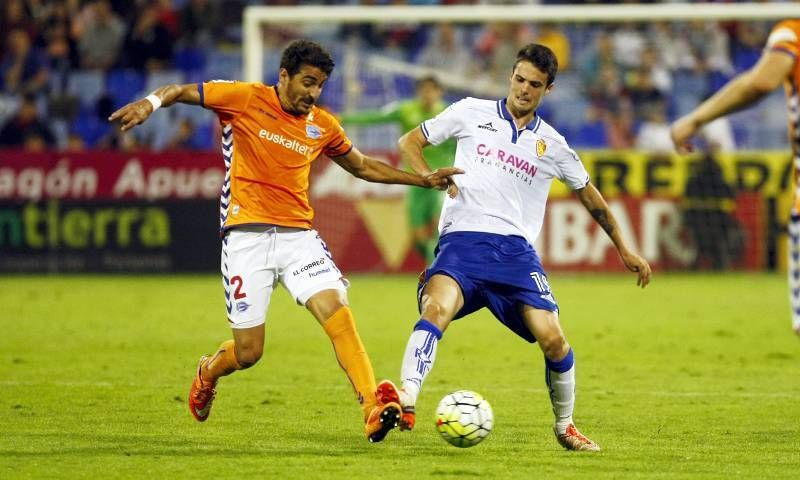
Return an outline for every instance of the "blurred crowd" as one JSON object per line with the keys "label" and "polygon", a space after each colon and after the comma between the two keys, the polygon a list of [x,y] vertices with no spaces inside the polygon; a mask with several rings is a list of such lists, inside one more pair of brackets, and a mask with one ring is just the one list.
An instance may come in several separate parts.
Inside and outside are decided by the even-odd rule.
{"label": "blurred crowd", "polygon": [[[165,83],[202,81],[213,78],[241,78],[241,11],[246,5],[371,4],[442,4],[483,2],[428,1],[348,1],[144,0],[3,0],[0,21],[0,147],[72,150],[88,148],[157,149],[205,149],[214,147],[214,119],[198,109],[173,108],[129,134],[122,135],[105,120],[113,110]],[[461,78],[482,78],[505,86],[517,46],[533,41],[550,46],[559,58],[560,70],[555,91],[543,106],[543,116],[579,148],[639,148],[658,151],[670,149],[667,122],[692,108],[736,73],[750,67],[758,59],[772,22],[697,22],[557,25],[540,23],[335,25],[280,26],[264,29],[268,57],[275,59],[287,41],[302,35],[321,40],[339,56],[341,45],[355,45],[365,52],[436,69],[443,74]],[[727,151],[737,146],[733,139],[748,136],[726,122],[711,124],[706,137],[719,148]],[[412,82],[377,82],[383,84],[379,103],[413,94]],[[341,83],[332,78],[324,101],[333,110],[344,108]],[[265,81],[274,80],[274,65],[268,66]],[[366,73],[360,80],[369,83],[372,77]]]}
{"label": "blurred crowd", "polygon": [[[491,23],[479,25],[450,24],[365,26],[348,34],[381,54],[440,70],[443,74],[506,86],[510,72],[510,59],[514,58],[518,46],[531,42],[545,44],[554,51],[559,61],[559,71],[555,90],[542,106],[543,117],[558,128],[578,148],[636,148],[652,151],[673,151],[667,122],[684,114],[721,87],[734,75],[751,67],[758,60],[773,22],[739,22],[691,21],[605,24]],[[783,108],[773,115],[766,109],[760,113],[769,117],[762,122],[745,119],[741,128],[747,130],[749,122],[777,128],[777,134],[764,135],[763,129],[734,133],[734,128],[726,118],[713,123],[705,130],[704,140],[716,149],[730,151],[737,147],[734,137],[763,139],[760,144],[751,142],[744,146],[759,148],[777,148],[785,142]]]}
{"label": "blurred crowd", "polygon": [[[144,92],[158,80],[187,79],[179,73],[180,62],[191,63],[194,59],[185,57],[215,47],[225,41],[238,42],[243,2],[204,0],[3,0],[0,19],[0,146],[38,150],[52,148],[71,150],[87,148],[154,148],[152,135],[121,137],[105,120],[113,110]],[[172,125],[168,138],[161,138],[159,148],[201,148],[211,146],[208,140],[193,141],[195,128],[189,115],[185,115]]]}

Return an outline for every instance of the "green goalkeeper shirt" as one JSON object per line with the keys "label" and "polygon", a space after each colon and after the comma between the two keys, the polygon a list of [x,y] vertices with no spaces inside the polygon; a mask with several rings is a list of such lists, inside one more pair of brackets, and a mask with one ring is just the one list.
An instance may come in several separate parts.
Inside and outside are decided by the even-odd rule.
{"label": "green goalkeeper shirt", "polygon": [[[447,106],[442,102],[438,102],[432,110],[425,110],[421,102],[415,99],[398,102],[394,102],[377,111],[366,111],[342,116],[342,123],[352,125],[370,125],[396,123],[401,127],[404,133],[409,131],[420,125],[424,121],[441,113]],[[426,147],[424,151],[425,158],[429,166],[434,169],[451,166],[454,161],[456,142],[451,139],[440,145]]]}

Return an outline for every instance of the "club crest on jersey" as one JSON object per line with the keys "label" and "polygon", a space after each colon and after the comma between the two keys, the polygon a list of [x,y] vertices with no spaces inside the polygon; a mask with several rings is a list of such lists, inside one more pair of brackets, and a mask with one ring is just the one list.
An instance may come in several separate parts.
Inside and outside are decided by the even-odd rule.
{"label": "club crest on jersey", "polygon": [[309,138],[313,139],[317,139],[321,137],[322,133],[320,129],[320,128],[313,124],[307,124],[306,127],[306,136]]}
{"label": "club crest on jersey", "polygon": [[547,147],[545,141],[542,139],[538,139],[536,143],[536,152],[537,156],[541,158],[544,154],[546,150]]}

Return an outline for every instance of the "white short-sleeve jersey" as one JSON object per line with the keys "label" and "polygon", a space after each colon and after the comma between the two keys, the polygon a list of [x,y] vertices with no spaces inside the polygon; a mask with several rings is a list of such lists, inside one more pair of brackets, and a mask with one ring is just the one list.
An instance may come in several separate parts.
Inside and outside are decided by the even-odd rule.
{"label": "white short-sleeve jersey", "polygon": [[533,246],[542,227],[548,193],[553,179],[557,178],[574,190],[586,187],[590,178],[578,156],[568,145],[565,139],[537,115],[525,128],[517,129],[503,99],[495,101],[471,98],[465,98],[453,104],[437,116],[421,124],[421,130],[430,144],[437,145],[450,138],[458,140],[454,165],[466,172],[453,178],[460,191],[455,198],[446,197],[440,218],[439,229],[441,235],[457,231],[472,231],[523,236]]}

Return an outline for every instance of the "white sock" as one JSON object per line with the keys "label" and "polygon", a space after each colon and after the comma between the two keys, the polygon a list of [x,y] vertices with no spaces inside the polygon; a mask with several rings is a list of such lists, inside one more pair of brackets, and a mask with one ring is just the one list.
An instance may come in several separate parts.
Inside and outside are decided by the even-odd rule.
{"label": "white sock", "polygon": [[435,360],[438,342],[441,337],[441,332],[436,326],[425,320],[419,320],[409,338],[401,367],[401,379],[402,383],[401,402],[402,406],[411,406],[415,405],[424,380],[432,368]]}
{"label": "white sock", "polygon": [[788,250],[787,254],[788,260],[788,280],[790,304],[791,309],[792,325],[795,330],[800,329],[800,217],[797,213],[793,211],[788,223]]}
{"label": "white sock", "polygon": [[546,382],[548,386],[552,408],[555,418],[556,431],[560,434],[565,433],[567,426],[573,422],[572,417],[574,409],[575,399],[575,366],[572,350],[570,350],[567,356],[559,362],[552,362],[546,358]]}

